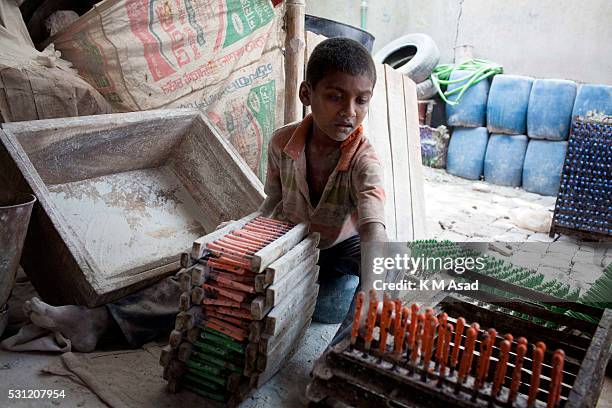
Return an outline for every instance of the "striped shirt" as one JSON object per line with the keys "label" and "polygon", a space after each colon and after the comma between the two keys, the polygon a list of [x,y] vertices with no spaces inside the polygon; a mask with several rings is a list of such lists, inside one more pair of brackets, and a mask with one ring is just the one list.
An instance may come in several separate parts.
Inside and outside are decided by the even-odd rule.
{"label": "striped shirt", "polygon": [[269,143],[267,154],[268,165],[265,186],[266,199],[261,207],[261,211],[268,216],[297,223],[302,222],[310,222],[310,232],[317,232],[321,233],[320,249],[326,249],[358,233],[358,228],[366,223],[377,222],[385,225],[384,208],[385,193],[383,187],[383,171],[382,166],[372,146],[364,135],[362,126],[356,129],[340,146],[341,152],[337,165],[329,177],[321,197],[316,207],[311,204],[307,179],[305,145],[312,128],[313,118],[309,115],[300,122],[287,125],[275,131]]}

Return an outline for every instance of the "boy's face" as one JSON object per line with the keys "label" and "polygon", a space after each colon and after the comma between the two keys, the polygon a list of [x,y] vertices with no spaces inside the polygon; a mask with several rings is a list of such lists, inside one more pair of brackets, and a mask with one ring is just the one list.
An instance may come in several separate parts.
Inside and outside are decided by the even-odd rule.
{"label": "boy's face", "polygon": [[315,124],[326,136],[335,141],[342,142],[363,122],[368,111],[369,103],[371,99],[374,85],[372,79],[365,75],[354,76],[346,73],[336,71],[327,75],[317,83],[314,89],[304,82],[300,85],[300,99],[303,104],[311,107],[312,115]]}

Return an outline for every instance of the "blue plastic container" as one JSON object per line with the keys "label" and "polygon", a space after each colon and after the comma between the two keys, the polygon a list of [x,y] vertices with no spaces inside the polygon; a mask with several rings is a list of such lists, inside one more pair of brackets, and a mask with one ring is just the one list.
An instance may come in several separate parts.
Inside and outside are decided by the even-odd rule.
{"label": "blue plastic container", "polygon": [[487,147],[484,164],[484,175],[485,181],[499,185],[518,187],[521,185],[523,166],[528,143],[528,139],[526,135],[513,135],[491,134]]}
{"label": "blue plastic container", "polygon": [[447,160],[447,172],[454,175],[467,179],[478,180],[482,174],[484,161],[488,140],[488,133],[486,127],[480,127],[476,128],[456,128],[451,137],[449,144]]}
{"label": "blue plastic container", "polygon": [[527,134],[531,138],[550,140],[568,140],[572,111],[577,90],[577,86],[575,82],[566,80],[548,79],[534,80],[530,95],[527,116]]}
{"label": "blue plastic container", "polygon": [[[482,80],[467,90],[463,95],[458,104],[454,106],[447,104],[446,108],[447,124],[451,126],[466,127],[479,127],[486,126],[486,108],[490,84],[488,80]],[[472,71],[453,71],[450,76],[450,80],[463,78],[472,73]],[[455,89],[462,84],[448,85],[448,91]],[[454,100],[457,95],[451,95],[449,99]]]}
{"label": "blue plastic container", "polygon": [[559,189],[562,170],[567,147],[567,142],[563,141],[557,141],[535,140],[531,139],[528,145],[523,166],[522,183],[525,190],[543,195],[552,196],[556,196]]}
{"label": "blue plastic container", "polygon": [[584,116],[588,112],[593,110],[602,111],[607,115],[612,115],[612,86],[604,85],[584,84],[579,89],[575,101],[572,116],[574,119],[576,115]]}
{"label": "blue plastic container", "polygon": [[489,93],[487,105],[487,127],[490,133],[500,133],[517,135],[526,134],[527,128],[527,110],[533,79],[525,76],[507,75],[496,75],[492,81]]}

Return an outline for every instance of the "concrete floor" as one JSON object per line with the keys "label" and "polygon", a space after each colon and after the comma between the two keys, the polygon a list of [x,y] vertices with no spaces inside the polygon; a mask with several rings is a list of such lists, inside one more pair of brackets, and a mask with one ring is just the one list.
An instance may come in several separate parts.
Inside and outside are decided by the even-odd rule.
{"label": "concrete floor", "polygon": [[[544,197],[521,190],[468,181],[451,176],[442,171],[425,168],[425,186],[427,221],[430,235],[439,239],[482,241],[488,240],[538,242],[546,243],[545,253],[558,254],[536,260],[538,269],[544,273],[553,273],[573,284],[587,286],[598,277],[591,267],[586,273],[574,265],[579,264],[604,264],[612,262],[612,253],[588,251],[587,247],[568,237],[562,237],[555,243],[544,233],[538,233],[525,227],[525,219],[530,220],[538,219],[545,223],[554,207],[554,197]],[[10,353],[0,350],[0,406],[31,407],[106,407],[89,389],[67,377],[41,373],[45,367],[58,365],[59,356],[41,353]],[[305,406],[304,390],[310,379],[310,370],[316,358],[320,355],[335,333],[337,325],[312,324],[295,355],[279,373],[243,403],[241,408],[270,407],[296,408]],[[138,407],[144,403],[151,406],[177,406],[201,404],[203,400],[188,392],[182,392],[177,396],[164,394],[160,367],[156,365],[161,345],[151,344],[137,351],[113,351],[95,354],[101,360],[113,358],[117,367],[130,368],[143,379],[127,391]],[[65,390],[66,398],[57,400],[7,400],[9,389],[48,389]],[[598,407],[612,407],[612,380],[606,379]],[[100,381],[119,382],[112,374],[105,377],[100,370]],[[563,258],[564,265],[549,264],[556,259]],[[520,244],[513,249],[520,252]],[[134,359],[140,363],[129,364]]]}

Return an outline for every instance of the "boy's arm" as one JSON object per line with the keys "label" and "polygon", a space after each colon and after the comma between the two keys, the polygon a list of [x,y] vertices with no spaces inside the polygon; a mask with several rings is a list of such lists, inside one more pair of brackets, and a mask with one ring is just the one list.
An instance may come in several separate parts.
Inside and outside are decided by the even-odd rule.
{"label": "boy's arm", "polygon": [[[362,225],[359,229],[360,240],[364,243],[381,242],[387,241],[387,237],[385,227],[382,223],[376,222],[370,222]],[[360,279],[361,290],[366,291],[366,292],[373,288],[373,284],[376,277],[372,270],[367,268],[361,271],[361,281]],[[365,254],[361,255],[365,257]]]}
{"label": "boy's arm", "polygon": [[[386,242],[388,239],[386,235],[384,209],[385,197],[382,166],[376,157],[370,155],[361,158],[356,164],[352,187],[357,203],[359,225],[358,229],[360,237],[362,243]],[[361,270],[361,290],[367,291],[373,287],[373,283],[375,279],[380,279],[369,269]],[[366,247],[374,248],[379,246],[374,246],[362,245],[362,258],[376,255],[369,253],[364,253],[363,249]]]}
{"label": "boy's arm", "polygon": [[266,179],[264,187],[264,192],[266,193],[266,197],[259,209],[263,216],[269,217],[272,216],[276,208],[282,199],[282,187],[280,179],[279,158],[273,146],[273,138],[271,138],[267,150],[267,168]]}

